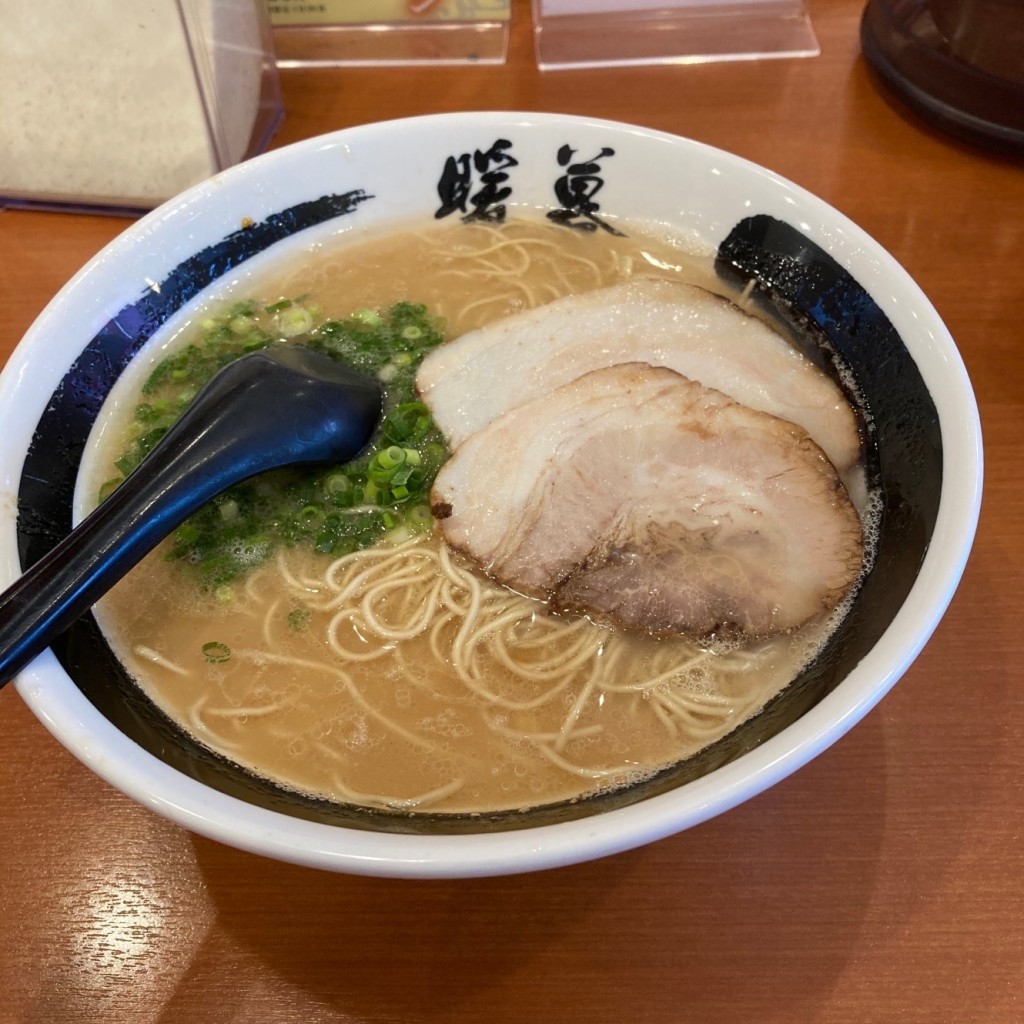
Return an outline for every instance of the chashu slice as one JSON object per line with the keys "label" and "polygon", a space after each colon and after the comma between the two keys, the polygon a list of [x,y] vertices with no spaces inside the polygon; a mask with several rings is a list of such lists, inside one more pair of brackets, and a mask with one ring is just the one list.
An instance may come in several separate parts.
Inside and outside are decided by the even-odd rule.
{"label": "chashu slice", "polygon": [[615,363],[638,361],[668,367],[751,408],[770,413],[801,426],[818,443],[842,474],[861,457],[861,441],[853,410],[836,383],[767,324],[703,288],[666,280],[638,279],[629,282],[562,299],[501,320],[437,348],[425,358],[417,374],[417,388],[453,450],[495,417],[591,370]]}
{"label": "chashu slice", "polygon": [[475,559],[486,573],[515,590],[550,600],[556,609],[572,610],[615,625],[658,633],[771,635],[791,629],[838,604],[861,572],[863,551],[860,521],[832,465],[803,430],[783,420],[748,408],[667,368],[630,362],[593,371],[536,400],[509,411],[467,439],[440,470],[432,494],[432,508],[448,544]]}

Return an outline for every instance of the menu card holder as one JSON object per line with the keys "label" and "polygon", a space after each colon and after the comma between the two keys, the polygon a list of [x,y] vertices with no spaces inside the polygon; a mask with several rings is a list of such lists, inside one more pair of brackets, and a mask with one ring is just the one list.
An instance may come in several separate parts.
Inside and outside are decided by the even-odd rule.
{"label": "menu card holder", "polygon": [[499,64],[506,60],[511,0],[317,0],[268,0],[278,67],[383,66],[455,65],[468,63]]}
{"label": "menu card holder", "polygon": [[582,0],[533,0],[535,45],[538,67],[547,70],[617,65],[678,64],[731,60],[816,56],[821,52],[803,0]]}

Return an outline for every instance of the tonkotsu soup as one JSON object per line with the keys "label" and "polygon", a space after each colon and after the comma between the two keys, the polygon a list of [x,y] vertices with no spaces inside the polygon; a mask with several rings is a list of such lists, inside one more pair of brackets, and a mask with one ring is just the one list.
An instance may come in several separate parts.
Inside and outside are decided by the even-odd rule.
{"label": "tonkotsu soup", "polygon": [[[472,557],[449,548],[430,513],[429,477],[449,457],[445,439],[409,388],[424,351],[528,309],[646,277],[719,289],[708,255],[691,255],[667,241],[577,231],[555,224],[515,221],[503,225],[471,223],[320,246],[269,276],[246,282],[247,294],[212,303],[173,343],[172,357],[149,377],[124,380],[89,486],[96,495],[113,487],[219,363],[263,344],[315,342],[380,375],[404,432],[388,437],[358,469],[327,468],[311,482],[289,473],[258,479],[218,499],[201,522],[187,523],[102,600],[96,617],[116,654],[154,703],[201,743],[278,785],[334,801],[409,812],[482,813],[568,800],[633,783],[700,750],[749,719],[796,676],[839,622],[856,586],[804,624],[766,637],[715,629],[695,637],[617,626],[599,615],[551,610],[544,599],[498,583]],[[859,490],[856,466],[842,470],[870,538],[870,502]],[[399,348],[380,358],[359,348],[387,328]],[[488,394],[466,394],[465,403],[488,402]]]}

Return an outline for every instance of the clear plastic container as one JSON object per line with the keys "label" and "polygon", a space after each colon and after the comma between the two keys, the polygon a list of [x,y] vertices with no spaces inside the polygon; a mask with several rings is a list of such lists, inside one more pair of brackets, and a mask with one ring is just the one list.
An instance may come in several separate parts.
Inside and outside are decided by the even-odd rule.
{"label": "clear plastic container", "polygon": [[178,0],[140,5],[136,0],[48,0],[44,3],[7,3],[0,40],[0,93],[4,116],[0,120],[0,204],[127,212],[147,210],[210,175],[265,148],[283,113],[268,16],[263,0]]}
{"label": "clear plastic container", "polygon": [[617,65],[696,63],[730,60],[816,56],[821,52],[803,0],[590,0],[533,0],[536,59],[540,68],[548,70]]}
{"label": "clear plastic container", "polygon": [[507,53],[512,0],[316,0],[268,0],[279,67],[322,66],[413,66],[504,63]]}
{"label": "clear plastic container", "polygon": [[865,58],[885,85],[913,110],[942,129],[968,141],[1015,153],[1024,151],[1024,0],[870,0],[862,18],[861,39]]}

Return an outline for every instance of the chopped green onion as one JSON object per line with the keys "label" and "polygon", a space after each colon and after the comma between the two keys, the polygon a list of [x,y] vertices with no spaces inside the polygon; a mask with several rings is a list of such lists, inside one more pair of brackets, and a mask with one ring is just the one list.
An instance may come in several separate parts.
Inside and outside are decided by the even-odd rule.
{"label": "chopped green onion", "polygon": [[231,650],[229,646],[223,643],[216,641],[204,643],[202,647],[202,652],[207,661],[211,663],[222,663],[227,661],[231,655]]}
{"label": "chopped green onion", "polygon": [[308,609],[296,608],[289,612],[287,619],[288,627],[294,631],[301,631],[306,628],[311,618],[312,614]]}
{"label": "chopped green onion", "polygon": [[377,327],[381,325],[383,321],[381,315],[377,312],[368,308],[363,308],[356,311],[353,315],[354,319],[368,326]]}
{"label": "chopped green onion", "polygon": [[396,468],[392,473],[389,482],[394,487],[409,483],[413,476],[416,468],[406,463]]}
{"label": "chopped green onion", "polygon": [[397,446],[391,446],[377,454],[377,459],[382,467],[386,469],[390,469],[402,464],[405,460],[405,451]]}
{"label": "chopped green onion", "polygon": [[188,342],[157,365],[146,380],[116,466],[122,478],[130,473],[155,446],[203,386],[219,369],[246,353],[276,344],[296,330],[297,343],[324,353],[359,372],[384,376],[384,418],[365,454],[342,467],[281,469],[240,483],[195,513],[171,535],[165,555],[192,573],[217,600],[235,600],[231,582],[267,560],[281,547],[303,547],[337,557],[372,545],[386,535],[394,537],[427,527],[432,522],[426,502],[433,479],[448,453],[427,407],[414,394],[415,371],[427,351],[443,342],[441,321],[428,315],[424,306],[403,301],[381,310],[363,309],[345,319],[326,319],[311,299],[298,295],[267,304],[244,300],[202,320]]}
{"label": "chopped green onion", "polygon": [[428,505],[421,504],[412,507],[407,514],[407,521],[412,528],[419,530],[425,530],[433,527],[433,516]]}
{"label": "chopped green onion", "polygon": [[310,331],[314,323],[314,318],[308,310],[300,306],[294,306],[278,314],[277,319],[278,329],[284,338],[293,338]]}

